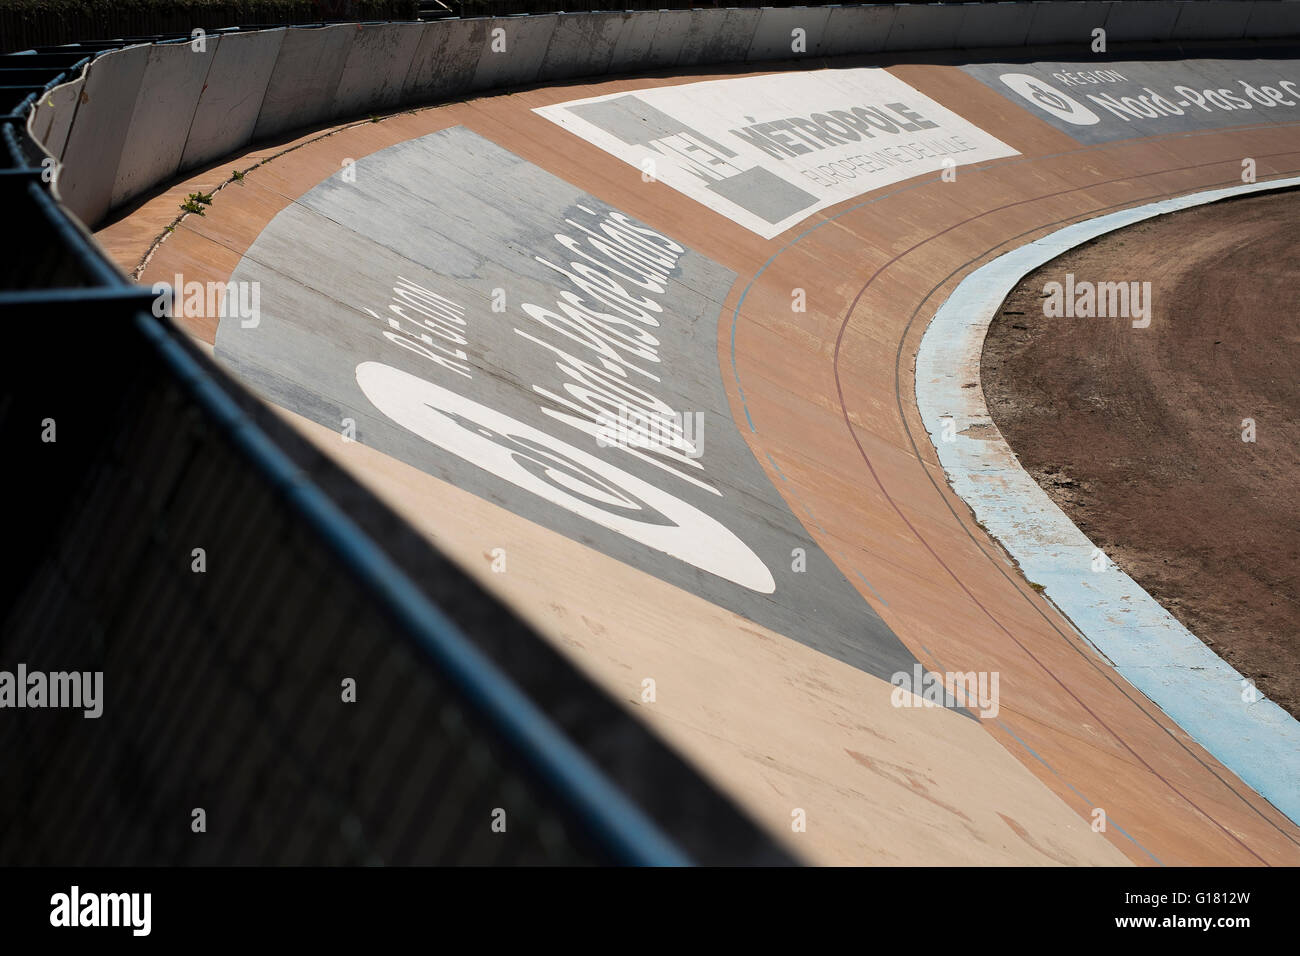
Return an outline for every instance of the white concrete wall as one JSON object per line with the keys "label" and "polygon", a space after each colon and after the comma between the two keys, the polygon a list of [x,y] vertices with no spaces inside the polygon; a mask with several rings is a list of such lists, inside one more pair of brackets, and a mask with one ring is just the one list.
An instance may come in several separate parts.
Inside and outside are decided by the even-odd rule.
{"label": "white concrete wall", "polygon": [[716,10],[704,9],[691,11],[691,22],[677,61],[677,66],[690,66],[738,62],[746,59],[763,11],[757,8]]}
{"label": "white concrete wall", "polygon": [[1252,4],[1252,10],[1246,26],[1245,36],[1255,38],[1290,37],[1296,36],[1300,22],[1300,0],[1281,0],[1281,2],[1265,2],[1261,0]]}
{"label": "white concrete wall", "polygon": [[85,224],[95,224],[109,212],[120,159],[138,94],[150,56],[150,47],[141,45],[99,56],[88,65],[79,104],[70,130],[58,176],[57,191],[65,206]]}
{"label": "white concrete wall", "polygon": [[598,14],[558,14],[550,44],[539,69],[538,80],[549,81],[604,74],[608,70],[624,26],[632,18],[626,13],[602,13]]}
{"label": "white concrete wall", "polygon": [[840,7],[831,9],[826,25],[824,39],[824,55],[833,56],[861,53],[873,53],[882,51],[896,17],[898,6],[884,5]]}
{"label": "white concrete wall", "polygon": [[[748,52],[745,59],[751,62],[778,60],[802,59],[823,54],[823,38],[830,11],[827,7],[792,7],[788,8],[763,8]],[[805,52],[798,53],[793,50],[796,29],[802,31],[802,44]]]}
{"label": "white concrete wall", "polygon": [[1162,2],[1113,2],[1105,24],[1108,43],[1131,41],[1151,41],[1167,39],[1171,36],[1182,4],[1171,0]]}
{"label": "white concrete wall", "polygon": [[28,130],[33,139],[43,144],[50,156],[57,160],[61,159],[78,105],[79,98],[85,81],[83,76],[52,89],[40,102],[40,106],[29,118]]}
{"label": "white concrete wall", "polygon": [[286,31],[262,104],[253,135],[255,139],[263,139],[291,130],[312,126],[338,115],[332,111],[334,96],[352,44],[358,31],[354,24],[312,28],[291,28]]}
{"label": "white concrete wall", "polygon": [[[54,156],[64,158],[58,188],[70,210],[92,225],[114,208],[182,171],[209,164],[255,140],[273,139],[316,125],[462,96],[475,91],[580,77],[743,62],[780,61],[890,51],[1068,43],[1086,51],[1094,28],[1105,27],[1110,43],[1177,38],[1273,37],[1300,33],[1300,1],[1198,3],[1164,0],[1123,3],[1088,0],[1074,3],[1012,2],[996,4],[875,5],[827,8],[712,9],[551,15],[390,24],[358,24],[209,35],[207,53],[192,52],[187,44],[139,46],[98,57],[77,84],[64,87],[37,106],[28,126]],[[794,29],[804,29],[805,53],[792,49]],[[494,30],[504,30],[505,52],[493,52]]]}
{"label": "white concrete wall", "polygon": [[956,45],[958,32],[967,13],[965,5],[947,4],[899,4],[897,9],[893,24],[884,47],[886,51],[948,49]]}
{"label": "white concrete wall", "polygon": [[620,74],[646,69],[650,61],[650,53],[654,38],[658,30],[661,11],[647,11],[643,13],[627,14],[625,22],[620,32],[608,69],[610,74]]}
{"label": "white concrete wall", "polygon": [[467,92],[470,88],[483,47],[487,41],[489,20],[471,19],[434,22],[415,26],[421,37],[407,73],[402,101],[404,105],[415,105],[449,99]]}
{"label": "white concrete wall", "polygon": [[1013,2],[1005,2],[993,4],[964,4],[963,14],[953,46],[963,49],[969,49],[1024,46],[1032,19],[1032,15],[1026,15],[1024,4]]}
{"label": "white concrete wall", "polygon": [[1061,44],[1078,45],[1081,50],[1088,50],[1092,31],[1097,28],[1104,28],[1111,6],[1110,2],[1041,2],[1033,4],[1033,16],[1026,40],[1026,45]]}
{"label": "white concrete wall", "polygon": [[331,115],[351,116],[369,112],[378,112],[390,109],[401,101],[408,71],[423,33],[407,24],[393,23],[389,24],[364,24],[355,32],[330,110]]}
{"label": "white concrete wall", "polygon": [[196,112],[196,105],[217,54],[221,37],[207,36],[199,50],[189,43],[167,43],[148,47],[148,59],[127,131],[111,196],[111,204],[114,208],[177,174]]}
{"label": "white concrete wall", "polygon": [[255,32],[227,34],[221,37],[204,86],[199,95],[180,165],[181,170],[201,167],[230,153],[252,138],[262,104],[286,31],[280,29]]}
{"label": "white concrete wall", "polygon": [[636,67],[639,69],[665,69],[675,66],[691,27],[691,12],[687,10],[659,10],[655,33],[643,57]]}
{"label": "white concrete wall", "polygon": [[[1238,0],[1201,0],[1197,3],[1190,0],[1179,0],[1180,12],[1172,34],[1174,39],[1234,39],[1244,36],[1249,18],[1249,12],[1243,10],[1243,3]],[[1300,16],[1300,11],[1295,15]]]}
{"label": "white concrete wall", "polygon": [[519,16],[493,19],[488,22],[486,39],[483,44],[471,88],[477,90],[524,85],[535,82],[555,31],[558,15],[549,14],[534,16]]}

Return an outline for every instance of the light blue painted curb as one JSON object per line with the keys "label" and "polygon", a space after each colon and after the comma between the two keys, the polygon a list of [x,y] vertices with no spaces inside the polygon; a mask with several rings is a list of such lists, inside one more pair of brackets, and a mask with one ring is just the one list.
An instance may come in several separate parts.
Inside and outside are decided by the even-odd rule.
{"label": "light blue painted curb", "polygon": [[[961,387],[980,382],[980,360],[986,331],[1005,298],[1025,275],[1068,250],[1105,233],[1170,212],[1254,192],[1300,185],[1299,177],[1196,193],[1118,212],[1070,226],[995,259],[969,275],[939,309],[923,337],[916,361],[917,404],[951,487],[1019,563],[1028,579],[1044,586],[1046,595],[1117,670],[1213,755],[1291,819],[1300,824],[1300,724],[1276,704],[1260,696],[1250,702],[1244,678],[1193,635],[1127,575],[1108,562],[1106,571],[1091,571],[1095,547],[1023,469],[990,418],[981,387]],[[944,441],[945,420],[951,416],[953,437]]]}

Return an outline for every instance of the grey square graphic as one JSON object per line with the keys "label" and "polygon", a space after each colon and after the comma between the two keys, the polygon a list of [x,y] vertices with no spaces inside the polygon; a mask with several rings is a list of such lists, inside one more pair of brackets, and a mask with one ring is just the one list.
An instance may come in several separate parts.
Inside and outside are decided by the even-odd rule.
{"label": "grey square graphic", "polygon": [[819,202],[816,197],[761,167],[756,167],[744,172],[710,184],[709,189],[773,225]]}

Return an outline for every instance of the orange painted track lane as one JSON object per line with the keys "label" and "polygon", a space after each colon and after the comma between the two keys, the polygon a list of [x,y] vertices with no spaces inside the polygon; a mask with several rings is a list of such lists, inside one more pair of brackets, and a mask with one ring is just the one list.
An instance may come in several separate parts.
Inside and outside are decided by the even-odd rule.
{"label": "orange painted track lane", "polygon": [[[1238,862],[1295,862],[1296,830],[1288,821],[1209,757],[1080,645],[1056,614],[993,566],[1002,559],[945,495],[931,485],[907,434],[918,429],[933,471],[933,452],[915,416],[909,360],[925,323],[912,321],[928,289],[978,264],[1010,237],[1106,210],[1235,180],[1243,154],[1269,159],[1271,172],[1289,171],[1298,160],[1296,131],[1271,127],[1196,137],[1191,163],[1185,137],[1082,150],[1032,161],[1033,176],[1023,176],[1024,159],[1003,160],[958,176],[978,179],[975,192],[935,183],[863,205],[861,200],[840,206],[839,224],[859,239],[863,262],[849,274],[859,289],[843,314],[814,306],[788,323],[790,292],[821,264],[843,263],[843,233],[820,228],[798,240],[788,264],[771,266],[747,291],[736,329],[736,360],[747,403],[736,419],[753,418],[760,460],[770,453],[798,496],[834,531],[822,543],[832,555],[848,552],[889,603],[881,614],[916,653],[942,670],[999,670],[1003,676],[1003,703],[1013,752],[1031,749],[1060,774],[1090,788],[1089,798],[1137,833],[1154,830],[1164,836],[1163,863],[1191,862],[1207,850]],[[896,590],[886,578],[882,557],[911,569],[909,586]],[[793,376],[788,356],[801,342],[817,344]],[[963,115],[1002,137],[1001,128],[966,109]],[[808,454],[808,434],[837,437]],[[908,80],[937,99],[944,94],[925,88],[912,67]],[[845,278],[825,277],[841,300]],[[828,361],[823,344],[834,335],[836,347]],[[947,621],[936,628],[935,608],[943,608]],[[860,487],[866,504],[843,492]]]}

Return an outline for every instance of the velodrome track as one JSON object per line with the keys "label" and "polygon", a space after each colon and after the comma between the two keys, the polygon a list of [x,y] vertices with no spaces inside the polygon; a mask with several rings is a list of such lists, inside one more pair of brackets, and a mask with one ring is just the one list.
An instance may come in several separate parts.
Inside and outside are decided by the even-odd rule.
{"label": "velodrome track", "polygon": [[[1261,181],[1300,171],[1300,113],[1196,129],[1150,124],[1123,138],[1084,143],[940,54],[822,60],[850,104],[855,83],[881,103],[872,84],[900,82],[1008,148],[1005,155],[958,166],[952,182],[934,168],[829,205],[765,238],[534,111],[574,101],[748,76],[795,84],[808,70],[739,69],[573,83],[498,94],[314,133],[228,158],[147,201],[97,236],[129,272],[149,253],[140,281],[259,281],[263,300],[257,328],[202,315],[177,319],[230,368],[655,728],[805,860],[822,863],[1117,864],[1297,864],[1300,831],[1121,678],[1023,578],[950,491],[917,411],[911,361],[928,320],[960,278],[991,258],[1068,223],[1170,196],[1240,182],[1242,157],[1254,158]],[[656,464],[596,441],[539,410],[538,387],[556,395],[574,375],[574,339],[528,324],[523,303],[555,308],[574,277],[557,271],[559,234],[583,238],[611,221],[620,240],[610,263],[645,279],[644,297],[660,306],[653,345],[641,335],[614,364],[657,363],[646,387],[678,411],[703,412],[702,457]],[[439,363],[384,337],[378,318],[403,280],[458,303],[464,358]],[[642,524],[692,531],[662,538],[541,492],[485,446],[446,437],[447,414],[496,449],[512,434],[516,457],[582,451],[568,488],[615,511],[659,513]],[[934,672],[998,672],[999,712],[988,716],[891,704],[890,676],[917,663]],[[234,168],[248,171],[153,247],[184,194],[216,188]],[[834,108],[794,91],[782,101],[781,116]],[[1199,73],[1198,63],[1157,63],[1166,87]],[[357,442],[340,439],[345,417],[355,421]],[[843,71],[883,67],[892,79]],[[795,812],[806,813],[806,832],[791,832]],[[1106,813],[1104,833],[1091,828],[1098,807]],[[660,263],[671,280],[649,279]]]}

